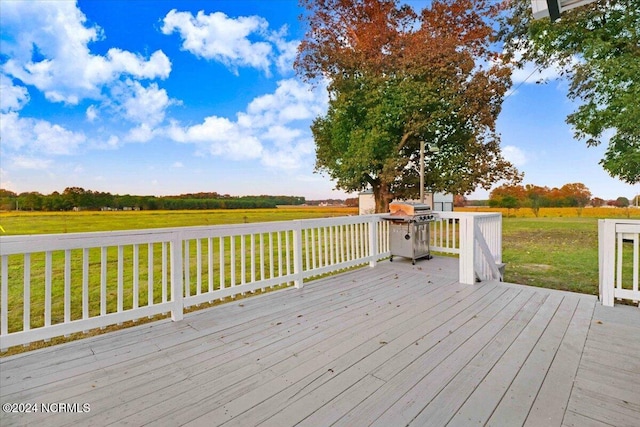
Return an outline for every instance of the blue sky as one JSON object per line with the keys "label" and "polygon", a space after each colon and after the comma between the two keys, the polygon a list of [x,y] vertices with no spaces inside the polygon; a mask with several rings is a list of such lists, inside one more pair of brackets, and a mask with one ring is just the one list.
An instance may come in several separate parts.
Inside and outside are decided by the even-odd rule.
{"label": "blue sky", "polygon": [[[36,191],[47,194],[71,186],[117,194],[161,195],[208,191],[237,195],[260,194],[299,195],[309,199],[350,197],[334,189],[334,182],[314,171],[314,144],[309,128],[312,119],[326,111],[326,95],[322,88],[310,89],[293,72],[295,50],[304,30],[297,19],[302,11],[295,0],[186,1],[164,0],[37,1],[2,0],[0,6],[0,185],[15,192]],[[566,82],[551,81],[544,85],[536,85],[537,73],[523,84],[533,68],[514,73],[514,91],[505,101],[498,125],[505,155],[525,173],[525,183],[553,187],[581,181],[597,196],[608,199],[640,193],[640,186],[630,186],[608,176],[598,164],[605,147],[590,148],[575,139],[564,118],[576,108],[566,97]],[[487,197],[487,193],[479,190],[472,196]]]}

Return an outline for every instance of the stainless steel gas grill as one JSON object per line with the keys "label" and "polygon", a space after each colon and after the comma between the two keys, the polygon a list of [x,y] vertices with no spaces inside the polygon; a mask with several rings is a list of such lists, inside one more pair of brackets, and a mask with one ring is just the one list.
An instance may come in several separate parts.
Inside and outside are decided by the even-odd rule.
{"label": "stainless steel gas grill", "polygon": [[390,261],[393,261],[393,256],[400,256],[412,259],[412,264],[415,264],[416,259],[424,258],[431,259],[430,248],[430,223],[434,221],[436,217],[431,211],[430,207],[426,204],[411,202],[394,202],[390,204],[390,214],[381,218],[391,222],[389,232],[390,238],[389,242],[391,255]]}

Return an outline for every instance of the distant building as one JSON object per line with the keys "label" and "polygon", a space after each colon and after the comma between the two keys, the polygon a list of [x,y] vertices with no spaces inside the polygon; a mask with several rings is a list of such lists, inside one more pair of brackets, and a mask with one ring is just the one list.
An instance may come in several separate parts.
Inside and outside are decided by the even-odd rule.
{"label": "distant building", "polygon": [[[454,211],[454,198],[453,194],[437,193],[425,193],[425,204],[429,205],[433,211]],[[370,189],[359,193],[359,199],[358,197],[359,205],[359,214],[363,215],[375,213],[375,201],[373,191],[374,190]]]}
{"label": "distant building", "polygon": [[359,194],[358,201],[359,211],[359,215],[365,215],[375,213],[375,201],[373,191],[371,188],[360,193]]}
{"label": "distant building", "polygon": [[425,204],[427,204],[435,211],[454,211],[454,194],[436,193],[425,193]]}

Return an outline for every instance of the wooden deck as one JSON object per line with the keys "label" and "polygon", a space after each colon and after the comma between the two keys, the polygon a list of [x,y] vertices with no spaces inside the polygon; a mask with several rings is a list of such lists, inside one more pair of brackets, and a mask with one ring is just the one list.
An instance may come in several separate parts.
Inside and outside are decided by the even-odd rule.
{"label": "wooden deck", "polygon": [[0,414],[0,425],[119,425],[330,426],[412,426],[527,425],[541,426],[640,425],[640,310],[631,306],[601,307],[595,297],[494,282],[465,285],[457,284],[457,259],[437,258],[414,265],[401,259],[307,283],[302,290],[291,289],[242,300],[187,315],[182,322],[163,321],[24,354],[0,359],[0,402],[89,404],[90,412],[70,413]]}

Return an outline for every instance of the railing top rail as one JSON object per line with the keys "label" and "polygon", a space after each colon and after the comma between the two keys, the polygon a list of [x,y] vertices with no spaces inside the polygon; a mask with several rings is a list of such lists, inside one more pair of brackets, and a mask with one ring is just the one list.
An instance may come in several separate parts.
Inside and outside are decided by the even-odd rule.
{"label": "railing top rail", "polygon": [[617,224],[625,224],[638,225],[640,224],[640,220],[628,219],[620,219],[608,218],[606,219],[601,219],[600,221],[616,223]]}
{"label": "railing top rail", "polygon": [[[23,253],[105,246],[125,244],[138,244],[162,242],[168,241],[179,232],[181,238],[189,239],[263,233],[292,230],[298,227],[304,229],[308,228],[355,224],[367,222],[378,219],[387,214],[372,214],[335,217],[239,224],[224,224],[205,226],[198,226],[109,231],[50,234],[4,236],[0,236],[0,256]],[[499,213],[452,212],[434,211],[440,218],[449,219],[459,219],[467,217],[484,218],[498,218],[503,215]]]}
{"label": "railing top rail", "polygon": [[315,227],[356,224],[370,221],[379,215],[367,215],[365,216],[351,216],[279,221],[239,224],[222,224],[206,226],[197,226],[110,231],[26,235],[0,236],[0,256],[41,251],[84,248],[126,244],[163,242],[169,240],[179,232],[181,238],[188,239],[264,233],[293,230],[299,227],[304,229]]}
{"label": "railing top rail", "polygon": [[470,212],[448,211],[435,211],[432,213],[436,214],[442,218],[463,218],[467,217],[486,218],[498,218],[502,217],[502,212]]}

